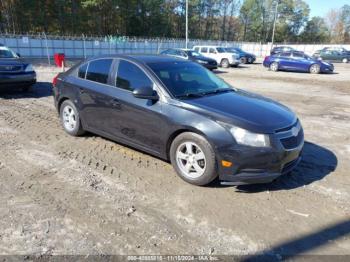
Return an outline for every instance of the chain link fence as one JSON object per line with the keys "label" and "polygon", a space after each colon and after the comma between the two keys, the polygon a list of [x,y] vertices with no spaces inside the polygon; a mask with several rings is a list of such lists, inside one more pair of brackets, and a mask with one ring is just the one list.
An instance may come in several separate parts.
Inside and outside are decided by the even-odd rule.
{"label": "chain link fence", "polygon": [[[44,58],[51,59],[55,53],[64,53],[67,58],[78,59],[107,54],[121,54],[125,53],[134,54],[138,53],[149,54],[156,54],[168,48],[185,48],[185,39],[179,39],[153,38],[148,39],[132,37],[118,36],[90,37],[84,36],[60,36],[48,35],[42,33],[35,35],[0,35],[0,43],[10,48],[24,57],[37,58]],[[269,54],[271,48],[271,44],[236,42],[208,40],[189,40],[188,47],[191,48],[195,45],[214,45],[228,47],[240,47],[246,51],[254,54],[259,57],[263,57]],[[342,46],[350,50],[350,45],[291,44],[288,44],[296,49],[312,55],[317,50],[321,49],[326,46]]]}

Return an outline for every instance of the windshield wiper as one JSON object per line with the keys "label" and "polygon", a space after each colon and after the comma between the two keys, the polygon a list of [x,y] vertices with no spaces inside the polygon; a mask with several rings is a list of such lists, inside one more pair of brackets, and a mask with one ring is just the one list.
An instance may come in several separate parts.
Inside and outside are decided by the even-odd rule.
{"label": "windshield wiper", "polygon": [[232,91],[236,91],[234,89],[230,88],[220,88],[222,89],[217,89],[201,93],[203,95],[215,94],[220,93]]}
{"label": "windshield wiper", "polygon": [[195,98],[202,97],[203,95],[203,93],[185,93],[187,94],[176,95],[177,98],[184,98],[182,97],[189,98]]}

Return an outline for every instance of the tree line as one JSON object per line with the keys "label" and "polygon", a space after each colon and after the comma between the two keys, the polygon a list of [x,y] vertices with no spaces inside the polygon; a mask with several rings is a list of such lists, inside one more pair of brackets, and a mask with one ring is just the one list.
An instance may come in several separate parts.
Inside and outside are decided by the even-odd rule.
{"label": "tree line", "polygon": [[[50,34],[67,35],[83,35],[99,36],[112,35],[150,37],[185,38],[185,0],[0,0],[0,33],[38,33],[45,32]],[[332,43],[350,43],[350,5],[345,5],[341,8],[329,10],[325,17],[310,17],[310,9],[307,3],[301,0],[189,0],[189,38],[194,39],[205,39],[235,41],[271,42],[274,23],[276,19],[275,34],[275,42]]]}

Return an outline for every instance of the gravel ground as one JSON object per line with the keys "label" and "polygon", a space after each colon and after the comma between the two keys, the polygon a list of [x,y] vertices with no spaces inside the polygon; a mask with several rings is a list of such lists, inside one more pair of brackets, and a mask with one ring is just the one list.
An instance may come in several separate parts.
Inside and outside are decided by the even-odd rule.
{"label": "gravel ground", "polygon": [[170,164],[143,153],[94,135],[77,138],[68,136],[61,128],[53,103],[50,83],[57,70],[37,65],[38,82],[28,94],[8,90],[0,94],[0,255],[51,254],[81,255],[92,254],[231,254],[235,255],[264,253],[272,256],[310,254],[350,254],[350,160],[350,65],[336,64],[336,74],[314,75],[299,73],[269,72],[260,63],[224,70],[218,70],[217,74],[236,87],[255,92],[274,99],[287,105],[297,113],[304,127],[306,142],[302,162],[292,174],[285,176],[270,184],[233,187],[222,187],[216,182],[207,187],[197,187],[187,184],[177,177]]}

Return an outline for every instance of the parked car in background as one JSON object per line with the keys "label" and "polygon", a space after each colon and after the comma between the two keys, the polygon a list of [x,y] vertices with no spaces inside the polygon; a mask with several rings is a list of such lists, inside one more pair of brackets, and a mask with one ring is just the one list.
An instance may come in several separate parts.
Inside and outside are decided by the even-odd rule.
{"label": "parked car in background", "polygon": [[209,58],[202,55],[195,51],[188,49],[168,49],[163,51],[159,54],[166,55],[181,58],[195,62],[205,67],[210,70],[212,70],[217,69],[218,65],[215,59]]}
{"label": "parked car in background", "polygon": [[345,47],[340,47],[336,46],[334,47],[325,47],[322,49],[315,52],[315,53],[319,53],[321,51],[337,51],[341,53],[343,53],[350,54],[350,51],[344,48]]}
{"label": "parked car in background", "polygon": [[206,57],[208,57],[216,60],[219,66],[226,68],[230,67],[231,66],[238,67],[239,63],[240,65],[239,55],[234,53],[231,53],[225,50],[225,48],[217,46],[194,46],[193,49],[195,51]]}
{"label": "parked car in background", "polygon": [[263,65],[273,71],[277,71],[282,70],[288,71],[307,72],[315,74],[322,73],[328,73],[333,72],[334,68],[333,64],[326,62],[318,60],[309,56],[302,52],[298,51],[291,52],[284,52],[271,56],[267,56],[264,60]]}
{"label": "parked car in background", "polygon": [[0,87],[19,87],[26,91],[36,82],[36,74],[31,64],[27,62],[20,58],[20,56],[4,45],[0,45]]}
{"label": "parked car in background", "polygon": [[183,180],[196,185],[206,185],[218,177],[222,181],[237,184],[265,183],[272,181],[281,175],[289,172],[299,163],[304,142],[303,129],[296,115],[285,106],[266,98],[234,88],[208,70],[193,62],[168,56],[136,55],[114,55],[88,59],[78,64],[66,72],[58,75],[53,82],[53,90],[55,105],[59,113],[63,128],[70,135],[77,136],[89,131],[149,153],[166,160],[170,160],[177,173]]}
{"label": "parked car in background", "polygon": [[231,53],[235,53],[238,54],[240,61],[243,64],[251,64],[255,62],[256,58],[257,57],[253,54],[248,53],[241,49],[242,48],[234,47],[229,47],[224,49],[227,49],[225,50]]}
{"label": "parked car in background", "polygon": [[270,55],[273,55],[278,54],[284,52],[289,52],[296,51],[295,49],[287,46],[277,46],[279,47],[275,47],[270,51]]}
{"label": "parked car in background", "polygon": [[314,58],[327,61],[334,62],[339,62],[348,63],[350,60],[350,53],[347,51],[340,51],[329,49],[323,49],[314,53],[313,56]]}

